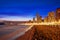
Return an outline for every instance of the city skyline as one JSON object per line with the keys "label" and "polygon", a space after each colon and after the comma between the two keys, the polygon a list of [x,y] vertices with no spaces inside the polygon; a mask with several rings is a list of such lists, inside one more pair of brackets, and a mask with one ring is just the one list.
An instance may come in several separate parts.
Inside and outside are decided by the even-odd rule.
{"label": "city skyline", "polygon": [[[37,17],[38,18],[37,21],[40,17],[42,18],[39,20],[44,19],[50,15],[53,15],[54,17],[56,17],[56,11],[54,12],[54,11],[48,12],[47,16],[44,17],[44,18],[40,14],[39,12],[36,12],[36,13],[34,17],[31,17],[31,16],[22,17],[22,16],[8,16],[8,15],[0,15],[0,20],[6,20],[6,21],[29,21],[29,20],[33,21],[34,19],[32,19]],[[4,18],[3,16],[5,16]],[[48,18],[49,19],[50,17]],[[58,8],[56,10],[58,9]],[[60,8],[59,8],[60,9]],[[39,17],[39,18],[38,17]],[[38,21],[39,22],[39,21]]]}

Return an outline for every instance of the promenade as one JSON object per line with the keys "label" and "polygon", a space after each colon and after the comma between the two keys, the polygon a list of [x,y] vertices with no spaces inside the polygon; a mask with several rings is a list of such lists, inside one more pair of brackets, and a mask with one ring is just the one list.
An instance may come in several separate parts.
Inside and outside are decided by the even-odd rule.
{"label": "promenade", "polygon": [[53,22],[52,24],[50,23],[46,24],[48,23],[29,23],[31,24],[27,23],[29,24],[25,23],[26,24],[22,24],[15,26],[17,25],[13,26],[0,25],[0,40],[60,40],[59,36],[60,38],[60,25],[58,24],[59,25],[55,25]]}

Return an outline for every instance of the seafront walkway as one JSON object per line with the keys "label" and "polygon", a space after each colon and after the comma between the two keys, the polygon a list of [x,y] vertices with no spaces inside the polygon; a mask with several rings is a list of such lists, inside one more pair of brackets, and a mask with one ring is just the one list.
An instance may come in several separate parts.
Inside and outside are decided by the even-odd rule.
{"label": "seafront walkway", "polygon": [[[60,37],[60,24],[59,23],[54,23],[53,21],[52,23],[23,23],[16,26],[4,26],[2,25],[0,26],[0,40],[38,40],[38,39],[40,40],[41,39],[41,40],[44,39],[44,38],[47,39],[48,38],[49,40],[53,38],[54,39],[54,36],[55,38],[60,40],[59,37]],[[43,36],[43,38],[41,39],[42,34],[44,34],[45,36]],[[42,31],[43,33],[41,34],[41,35],[40,34]],[[50,35],[52,38],[49,38]],[[48,35],[48,37],[46,37]],[[41,31],[41,32],[40,31]],[[56,35],[55,34],[56,34]],[[39,36],[40,35],[40,36]],[[52,35],[53,35],[53,36]],[[59,36],[58,35],[59,35]],[[57,37],[56,37],[57,36]],[[40,39],[39,38],[40,38]]]}

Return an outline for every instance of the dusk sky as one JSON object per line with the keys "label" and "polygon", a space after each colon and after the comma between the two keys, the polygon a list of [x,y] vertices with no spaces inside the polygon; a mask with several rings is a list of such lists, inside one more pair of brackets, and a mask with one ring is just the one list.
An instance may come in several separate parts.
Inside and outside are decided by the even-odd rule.
{"label": "dusk sky", "polygon": [[55,11],[57,7],[58,9],[60,6],[60,0],[0,0],[0,18],[5,19],[11,19],[15,20],[13,19],[18,20],[28,20],[33,18],[36,14],[36,12],[40,12],[39,13],[43,18],[48,15],[48,12],[53,11]]}

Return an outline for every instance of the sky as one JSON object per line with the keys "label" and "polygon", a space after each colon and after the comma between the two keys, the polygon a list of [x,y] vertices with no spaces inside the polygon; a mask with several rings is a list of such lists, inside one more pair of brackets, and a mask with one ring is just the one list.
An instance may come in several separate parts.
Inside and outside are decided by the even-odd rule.
{"label": "sky", "polygon": [[0,17],[1,19],[10,20],[29,20],[33,18],[34,16],[35,18],[36,12],[40,13],[38,14],[43,17],[43,18],[48,15],[48,12],[54,11],[55,12],[57,7],[58,9],[60,6],[60,0],[0,0]]}

